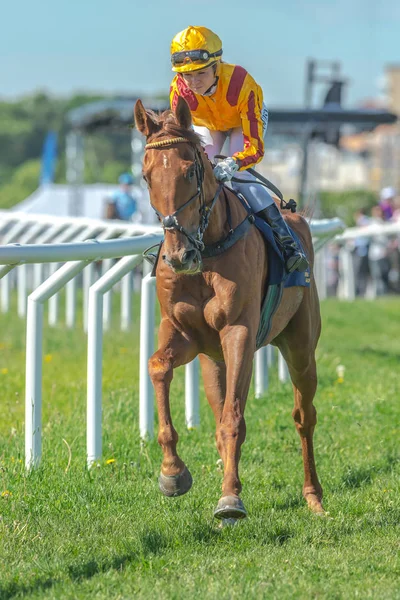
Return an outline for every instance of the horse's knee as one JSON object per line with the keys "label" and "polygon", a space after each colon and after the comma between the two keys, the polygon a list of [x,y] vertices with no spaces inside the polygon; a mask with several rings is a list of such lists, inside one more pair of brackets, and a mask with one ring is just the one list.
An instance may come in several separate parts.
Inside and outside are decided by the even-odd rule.
{"label": "horse's knee", "polygon": [[153,383],[162,381],[167,383],[172,380],[173,370],[172,361],[160,354],[156,353],[148,360],[148,368],[150,377]]}
{"label": "horse's knee", "polygon": [[317,420],[317,413],[315,408],[313,404],[312,404],[306,408],[295,407],[292,412],[292,416],[294,420],[295,424],[297,430],[300,435],[306,435],[309,431],[315,427]]}
{"label": "horse's knee", "polygon": [[231,441],[238,441],[240,444],[244,441],[246,433],[246,425],[244,417],[242,414],[237,414],[228,418],[223,418],[216,432],[216,438],[218,450],[220,451]]}

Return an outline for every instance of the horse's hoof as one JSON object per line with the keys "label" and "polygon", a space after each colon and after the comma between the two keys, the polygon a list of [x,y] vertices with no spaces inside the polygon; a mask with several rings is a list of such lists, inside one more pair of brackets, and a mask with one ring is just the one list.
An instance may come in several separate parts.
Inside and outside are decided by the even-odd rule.
{"label": "horse's hoof", "polygon": [[192,477],[189,471],[185,465],[184,470],[179,474],[175,476],[167,476],[162,473],[160,473],[158,481],[161,492],[166,496],[170,497],[174,497],[182,495],[188,492],[191,487],[193,482]]}
{"label": "horse's hoof", "polygon": [[326,513],[322,505],[320,498],[315,494],[307,494],[305,497],[306,500],[309,508],[315,515],[320,516],[324,516],[327,514]]}
{"label": "horse's hoof", "polygon": [[246,517],[247,513],[242,501],[239,497],[235,496],[223,496],[219,501],[216,509],[214,512],[214,517],[221,519],[241,519]]}

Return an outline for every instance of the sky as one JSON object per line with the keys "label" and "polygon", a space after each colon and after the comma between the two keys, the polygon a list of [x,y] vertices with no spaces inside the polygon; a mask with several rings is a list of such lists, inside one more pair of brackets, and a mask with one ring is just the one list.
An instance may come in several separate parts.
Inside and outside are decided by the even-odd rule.
{"label": "sky", "polygon": [[[259,0],[51,0],[18,0],[3,3],[1,11],[0,62],[0,98],[11,99],[40,89],[59,96],[66,96],[79,91],[144,96],[159,93],[167,93],[172,76],[169,54],[170,43],[174,35],[189,25],[203,25],[214,30],[223,40],[224,61],[244,66],[262,87],[267,105],[284,107],[303,106],[305,67],[308,58],[342,61],[342,74],[350,81],[344,98],[348,107],[380,94],[386,64],[400,63],[400,0]],[[321,87],[316,93],[316,101],[323,96]]]}

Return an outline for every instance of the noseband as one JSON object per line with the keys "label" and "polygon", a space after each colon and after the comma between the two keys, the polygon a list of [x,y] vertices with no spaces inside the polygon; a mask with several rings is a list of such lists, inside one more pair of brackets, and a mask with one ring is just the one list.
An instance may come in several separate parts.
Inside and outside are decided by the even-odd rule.
{"label": "noseband", "polygon": [[[224,184],[220,184],[214,197],[210,205],[206,205],[203,188],[204,176],[204,166],[199,149],[187,139],[183,137],[176,137],[153,142],[145,145],[145,150],[150,149],[158,149],[178,143],[187,143],[193,146],[195,155],[195,168],[197,183],[197,189],[195,194],[172,214],[165,216],[161,213],[150,203],[153,209],[156,213],[162,225],[164,231],[171,231],[176,230],[185,235],[187,238],[199,252],[203,251],[205,247],[203,240],[204,233],[208,226],[211,212]],[[198,229],[194,237],[178,222],[177,215],[198,198],[200,196],[200,220]]]}

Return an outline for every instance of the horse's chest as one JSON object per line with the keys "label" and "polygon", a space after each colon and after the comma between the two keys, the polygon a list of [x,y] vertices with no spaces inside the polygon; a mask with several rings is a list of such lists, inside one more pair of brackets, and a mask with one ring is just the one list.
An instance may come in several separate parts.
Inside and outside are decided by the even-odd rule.
{"label": "horse's chest", "polygon": [[215,296],[204,306],[204,318],[209,327],[217,331],[221,331],[224,327],[235,320],[236,310],[233,304],[222,301],[220,297]]}
{"label": "horse's chest", "polygon": [[235,283],[230,282],[221,287],[218,286],[209,288],[206,293],[186,297],[183,301],[176,302],[173,306],[173,316],[183,327],[198,328],[204,328],[205,324],[215,331],[220,331],[227,325],[235,321],[240,313],[242,305],[240,291]]}

